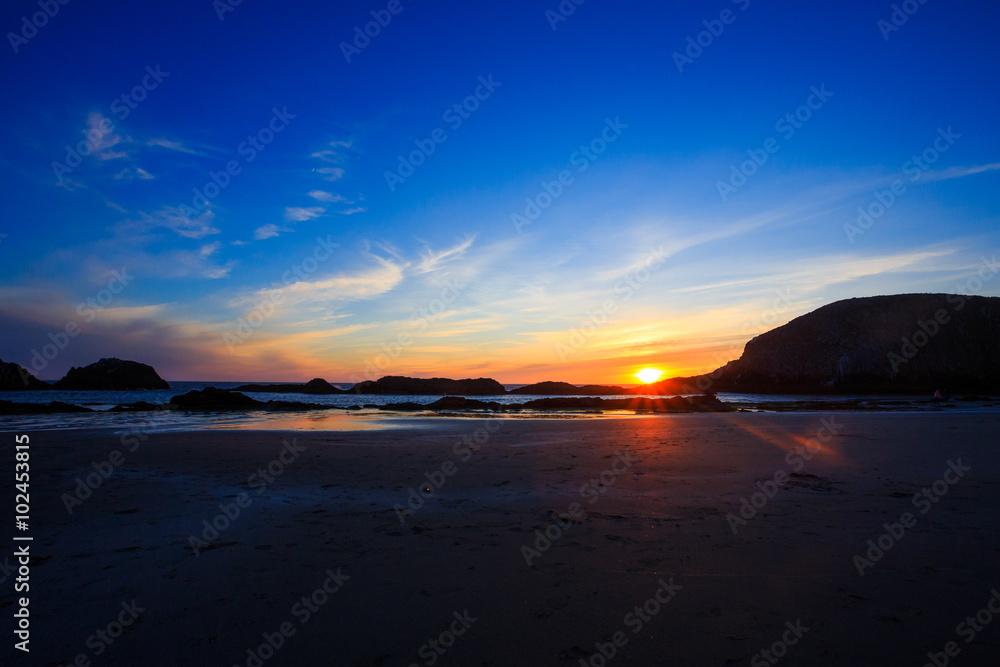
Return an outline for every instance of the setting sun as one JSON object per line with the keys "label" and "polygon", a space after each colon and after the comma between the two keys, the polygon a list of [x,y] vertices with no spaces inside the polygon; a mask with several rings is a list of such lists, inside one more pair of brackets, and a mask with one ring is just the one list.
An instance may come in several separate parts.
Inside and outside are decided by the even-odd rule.
{"label": "setting sun", "polygon": [[664,374],[664,372],[655,368],[644,368],[636,373],[635,375],[642,383],[647,384],[658,381]]}

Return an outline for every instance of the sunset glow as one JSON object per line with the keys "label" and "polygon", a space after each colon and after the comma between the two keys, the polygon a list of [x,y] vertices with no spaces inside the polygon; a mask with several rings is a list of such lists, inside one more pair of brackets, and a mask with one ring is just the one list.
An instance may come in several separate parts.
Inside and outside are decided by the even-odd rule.
{"label": "sunset glow", "polygon": [[635,375],[642,383],[647,384],[655,382],[659,380],[664,376],[664,372],[655,368],[644,368],[636,373]]}

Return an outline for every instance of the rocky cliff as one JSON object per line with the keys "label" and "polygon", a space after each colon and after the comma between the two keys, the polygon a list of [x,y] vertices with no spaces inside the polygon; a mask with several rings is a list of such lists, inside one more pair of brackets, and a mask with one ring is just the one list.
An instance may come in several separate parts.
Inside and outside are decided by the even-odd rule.
{"label": "rocky cliff", "polygon": [[749,341],[741,357],[710,374],[691,378],[675,378],[656,385],[666,393],[680,390],[767,393],[932,392],[938,389],[956,391],[1000,391],[1000,298],[938,294],[905,294],[850,299],[829,304]]}

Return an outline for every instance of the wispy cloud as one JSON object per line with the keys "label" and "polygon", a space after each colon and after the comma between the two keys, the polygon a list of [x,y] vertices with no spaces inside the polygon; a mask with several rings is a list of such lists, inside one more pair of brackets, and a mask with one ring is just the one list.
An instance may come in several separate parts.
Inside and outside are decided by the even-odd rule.
{"label": "wispy cloud", "polygon": [[340,179],[345,175],[345,170],[342,168],[325,167],[323,168],[314,169],[314,171],[320,174],[324,179],[332,182]]}
{"label": "wispy cloud", "polygon": [[1000,170],[1000,162],[982,165],[963,167],[954,167],[939,171],[933,171],[923,174],[923,178],[929,181],[936,181],[949,180],[982,173],[992,171]]}
{"label": "wispy cloud", "polygon": [[[124,139],[117,133],[113,131],[114,125],[112,121],[99,112],[91,112],[87,117],[85,129],[81,131],[89,144],[91,154],[101,161],[124,158],[128,157],[128,153],[124,151],[110,151],[111,148],[129,140]],[[106,131],[110,127],[112,131]]]}
{"label": "wispy cloud", "polygon": [[158,228],[166,228],[185,238],[199,239],[209,235],[217,234],[221,232],[213,224],[215,215],[211,210],[207,210],[195,217],[187,217],[180,208],[167,206],[151,214],[141,213],[141,219],[125,223],[124,227],[133,227],[142,232]]}
{"label": "wispy cloud", "polygon": [[322,216],[326,211],[325,207],[286,207],[285,212],[285,216],[286,220],[296,222],[307,221]]}
{"label": "wispy cloud", "polygon": [[353,207],[339,212],[340,214],[345,215],[352,215],[366,212],[368,208],[360,207]]}
{"label": "wispy cloud", "polygon": [[147,145],[153,147],[159,147],[178,152],[186,153],[195,155],[204,156],[203,152],[196,150],[176,141],[172,141],[165,138],[152,138],[147,141]]}
{"label": "wispy cloud", "polygon": [[309,191],[308,196],[309,196],[318,201],[331,203],[342,202],[349,203],[347,199],[341,195],[319,190]]}
{"label": "wispy cloud", "polygon": [[155,177],[140,167],[129,166],[113,176],[113,178],[117,180],[154,180]]}
{"label": "wispy cloud", "polygon": [[437,270],[442,264],[460,257],[471,247],[476,237],[470,237],[465,240],[449,248],[437,251],[431,250],[428,246],[421,256],[421,260],[415,269],[420,273],[425,273]]}
{"label": "wispy cloud", "polygon": [[254,231],[254,240],[262,240],[275,237],[281,233],[291,231],[289,228],[270,223],[259,227]]}

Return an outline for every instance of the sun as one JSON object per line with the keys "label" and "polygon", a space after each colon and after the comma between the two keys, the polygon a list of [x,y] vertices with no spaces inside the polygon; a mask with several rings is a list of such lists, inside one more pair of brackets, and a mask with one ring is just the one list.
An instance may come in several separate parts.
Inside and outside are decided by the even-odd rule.
{"label": "sun", "polygon": [[643,368],[634,375],[644,384],[649,384],[658,381],[664,374],[664,372],[655,368]]}

